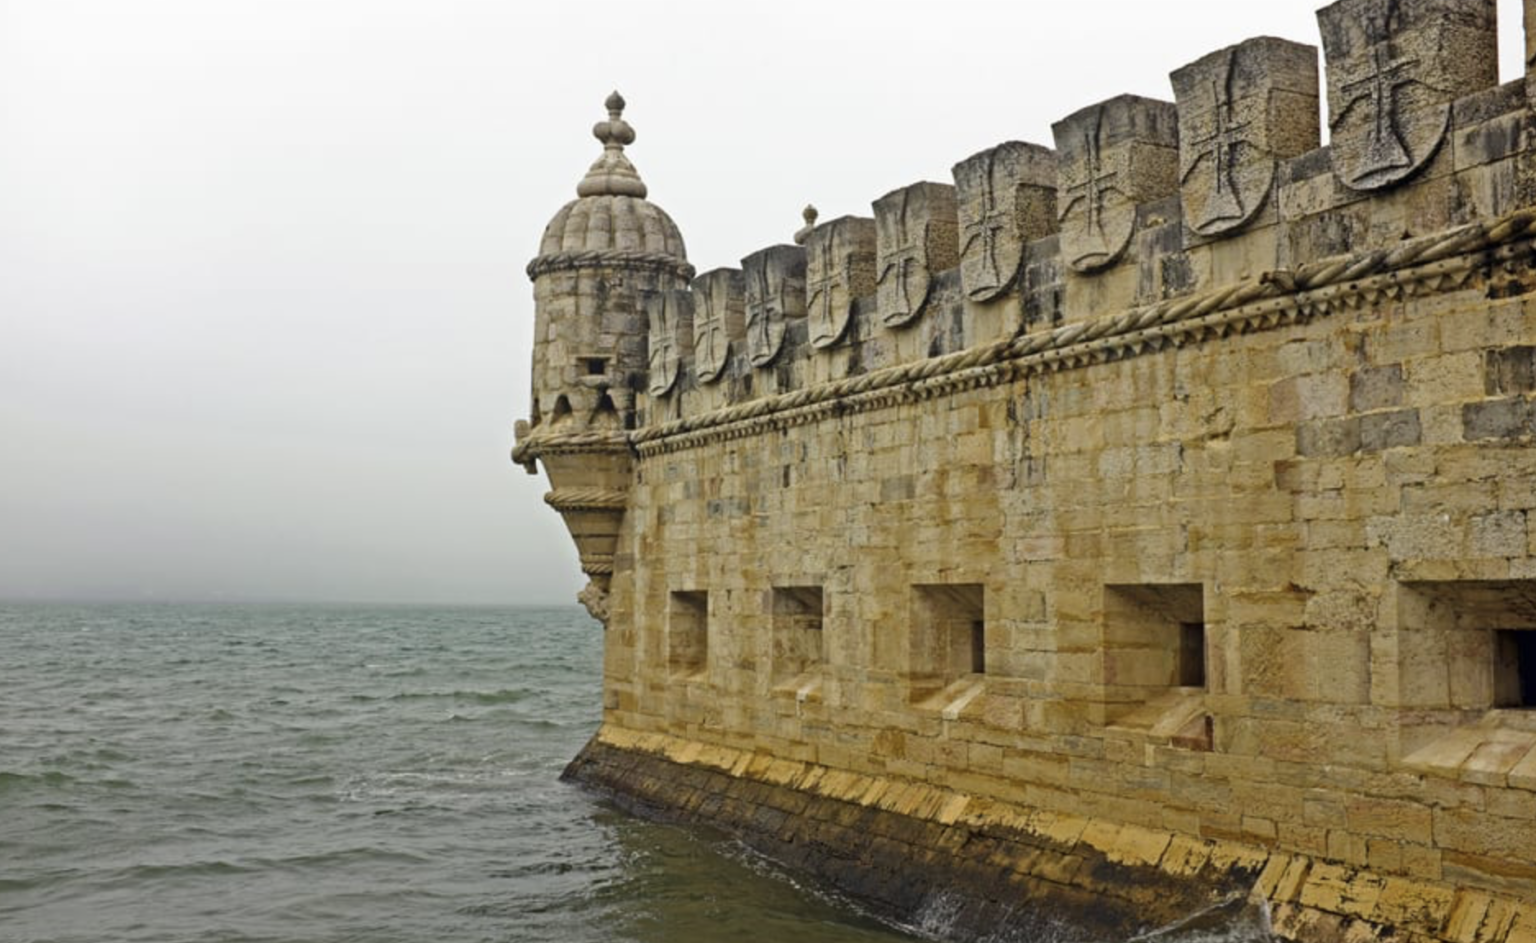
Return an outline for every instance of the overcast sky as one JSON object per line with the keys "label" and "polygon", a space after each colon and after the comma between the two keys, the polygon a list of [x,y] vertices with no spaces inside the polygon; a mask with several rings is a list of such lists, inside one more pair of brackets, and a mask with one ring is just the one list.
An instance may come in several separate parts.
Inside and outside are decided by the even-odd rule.
{"label": "overcast sky", "polygon": [[[1050,3],[623,2],[535,3],[483,0],[0,0],[0,598],[259,599],[436,602],[570,602],[584,580],[558,517],[540,501],[546,485],[508,462],[514,420],[527,416],[531,289],[523,272],[543,228],[601,149],[589,132],[609,91],[622,90],[639,139],[628,151],[658,203],[679,223],[700,272],[790,237],[808,200],[832,219],[916,180],[949,181],[953,163],[1005,139],[1051,143],[1050,122],[1122,91],[1171,99],[1167,73],[1206,53],[1260,33],[1318,43],[1310,0]],[[1518,0],[1500,0],[1502,77],[1516,77],[1522,58]]]}

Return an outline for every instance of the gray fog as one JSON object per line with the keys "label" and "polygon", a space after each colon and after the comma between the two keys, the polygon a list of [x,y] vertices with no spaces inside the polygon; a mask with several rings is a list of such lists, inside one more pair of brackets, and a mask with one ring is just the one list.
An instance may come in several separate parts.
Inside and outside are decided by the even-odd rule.
{"label": "gray fog", "polygon": [[[532,290],[523,272],[544,226],[601,150],[590,131],[610,90],[623,92],[638,141],[627,150],[658,203],[679,223],[700,272],[791,236],[808,201],[830,220],[918,179],[948,181],[953,163],[1005,139],[1051,143],[1050,122],[1122,91],[1170,99],[1168,72],[1213,50],[1262,33],[1318,44],[1312,0],[1004,4],[959,0],[943,3],[514,3],[489,0],[0,0],[0,598],[570,603],[583,581],[558,516],[541,504],[545,484],[508,462],[514,421],[527,415]],[[1523,69],[1519,0],[1500,0],[1503,78]]]}

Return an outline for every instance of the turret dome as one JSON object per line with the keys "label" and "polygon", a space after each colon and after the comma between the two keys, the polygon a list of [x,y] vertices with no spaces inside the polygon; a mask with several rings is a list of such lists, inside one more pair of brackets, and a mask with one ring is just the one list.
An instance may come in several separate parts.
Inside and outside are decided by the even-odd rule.
{"label": "turret dome", "polygon": [[680,230],[664,210],[645,199],[648,189],[623,151],[635,138],[635,131],[622,117],[625,100],[615,91],[607,100],[608,120],[597,123],[592,131],[605,149],[577,187],[578,197],[561,208],[546,227],[540,245],[540,255],[527,266],[530,278],[549,272],[622,261],[629,265],[659,268],[689,279],[693,276]]}

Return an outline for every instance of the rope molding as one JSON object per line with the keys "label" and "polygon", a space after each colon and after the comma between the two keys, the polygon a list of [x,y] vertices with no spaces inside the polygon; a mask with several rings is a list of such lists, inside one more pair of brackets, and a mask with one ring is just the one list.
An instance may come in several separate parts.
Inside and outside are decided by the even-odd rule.
{"label": "rope molding", "polygon": [[586,431],[566,432],[558,431],[536,432],[516,443],[511,455],[514,463],[527,465],[543,455],[586,454],[609,452],[628,452],[630,448],[627,434],[623,432],[599,431]]}
{"label": "rope molding", "polygon": [[595,510],[624,510],[627,505],[626,492],[608,489],[586,488],[584,489],[558,489],[548,492],[544,497],[545,503],[558,511]]}
{"label": "rope molding", "polygon": [[630,250],[606,249],[551,253],[534,258],[526,267],[527,276],[532,280],[548,273],[614,266],[647,269],[675,275],[688,280],[693,279],[696,269],[687,260],[671,254]]}
{"label": "rope molding", "polygon": [[589,576],[611,576],[614,571],[614,557],[611,553],[606,555],[598,554],[580,555],[580,567],[583,573]]}
{"label": "rope molding", "polygon": [[833,416],[995,385],[1023,376],[1078,367],[1218,337],[1273,328],[1408,295],[1451,290],[1464,286],[1478,268],[1533,254],[1533,243],[1525,238],[1536,232],[1536,206],[1489,221],[1477,222],[1363,254],[1321,260],[1290,270],[1267,271],[1259,279],[1135,309],[1117,316],[1080,322],[922,361],[885,368],[867,374],[749,402],[630,433],[629,440],[642,457],[693,448],[710,441],[737,439],[767,430],[793,427]]}

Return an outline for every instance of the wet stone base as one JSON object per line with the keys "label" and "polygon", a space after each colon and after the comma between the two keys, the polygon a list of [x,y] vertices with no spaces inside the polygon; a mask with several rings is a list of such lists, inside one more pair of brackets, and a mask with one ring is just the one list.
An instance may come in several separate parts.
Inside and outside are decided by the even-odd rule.
{"label": "wet stone base", "polygon": [[779,862],[829,883],[882,917],[899,924],[937,929],[956,939],[1120,940],[1206,912],[1221,901],[1245,897],[1263,862],[1208,862],[1193,878],[1178,878],[1148,866],[1117,862],[1106,853],[998,821],[986,824],[941,814],[936,818],[914,816],[698,766],[677,763],[663,756],[624,751],[595,739],[567,769],[565,776],[602,793],[627,810],[647,818],[706,825],[720,829]]}
{"label": "wet stone base", "polygon": [[623,808],[648,819],[705,825],[723,831],[769,857],[837,888],[885,919],[959,939],[1018,940],[1126,940],[1161,928],[1218,921],[1227,939],[1279,939],[1310,943],[1387,940],[1405,943],[1536,943],[1536,908],[1531,902],[1447,884],[1383,875],[1222,839],[1197,839],[1155,829],[1021,807],[921,783],[883,779],[655,734],[641,734],[605,727],[567,768],[564,777],[606,795]]}

